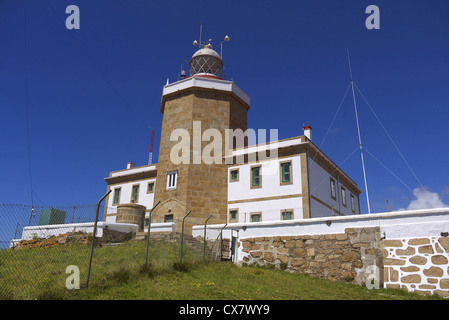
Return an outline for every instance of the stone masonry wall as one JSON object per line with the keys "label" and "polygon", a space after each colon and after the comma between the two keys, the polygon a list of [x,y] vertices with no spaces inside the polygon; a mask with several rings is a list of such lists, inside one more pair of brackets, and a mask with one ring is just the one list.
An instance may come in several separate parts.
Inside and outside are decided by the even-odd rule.
{"label": "stone masonry wall", "polygon": [[[174,243],[181,244],[181,238],[182,234],[177,232],[155,232],[150,234],[150,240],[159,240]],[[194,237],[188,234],[183,234],[183,244],[190,248],[199,252],[203,254],[204,246],[204,238],[200,237]],[[215,246],[215,241],[207,240],[206,243],[206,254],[209,254],[211,249]]]}
{"label": "stone masonry wall", "polygon": [[241,239],[242,250],[246,255],[242,258],[245,264],[273,265],[277,268],[293,272],[305,273],[318,277],[335,280],[350,281],[357,284],[364,283],[368,275],[365,271],[368,266],[376,265],[381,271],[383,258],[380,237],[380,231],[378,227],[371,228],[345,228],[345,233],[337,234],[304,235],[264,237]]}
{"label": "stone masonry wall", "polygon": [[[28,240],[23,240],[16,244],[12,249],[22,249],[43,248],[49,248],[66,245],[75,244],[91,245],[92,237],[92,233],[78,232],[67,232],[69,233],[60,234],[56,236],[52,236],[45,238],[36,238]],[[95,244],[115,243],[119,243],[130,240],[134,236],[132,232],[125,233],[113,230],[109,230],[108,228],[103,228],[103,237],[96,237]]]}
{"label": "stone masonry wall", "polygon": [[431,294],[435,293],[444,297],[449,297],[449,238],[445,237],[430,237],[428,238],[414,238],[387,240],[383,240],[384,266],[385,264],[384,272],[385,286],[388,288],[400,288],[424,294]]}

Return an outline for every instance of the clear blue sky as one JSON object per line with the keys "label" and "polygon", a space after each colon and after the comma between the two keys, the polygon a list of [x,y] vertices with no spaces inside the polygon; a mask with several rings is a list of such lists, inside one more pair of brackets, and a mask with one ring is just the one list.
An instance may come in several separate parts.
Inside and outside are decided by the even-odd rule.
{"label": "clear blue sky", "polygon": [[[330,126],[349,84],[349,75],[346,49],[350,50],[354,80],[423,186],[445,204],[449,204],[449,116],[449,1],[316,0],[312,1],[168,1],[124,0],[120,1],[42,0],[29,1],[26,20],[24,0],[0,0],[0,151],[0,202],[30,204],[30,175],[27,144],[26,87],[28,82],[28,105],[33,196],[35,204],[69,205],[95,203],[106,191],[105,177],[112,171],[124,169],[128,160],[144,166],[148,160],[150,127],[156,131],[154,157],[157,162],[162,117],[160,107],[162,87],[168,79],[176,82],[181,65],[188,70],[187,62],[195,51],[192,41],[199,38],[199,23],[203,22],[203,38],[213,38],[212,44],[218,44],[226,34],[232,39],[224,48],[224,61],[227,74],[251,97],[251,109],[248,115],[249,128],[279,129],[279,139],[302,135],[302,124],[312,125],[314,142],[350,175],[363,191],[361,198],[363,212],[367,211],[352,95],[349,91],[332,126]],[[406,208],[414,198],[412,190],[421,186],[363,99],[358,94],[357,99],[363,145],[370,154],[364,153],[372,212],[385,212],[387,198],[391,209]],[[81,30],[67,30],[65,8],[73,3],[80,8]],[[367,30],[365,7],[375,3],[380,9],[380,30]],[[377,159],[398,177],[393,176]]]}

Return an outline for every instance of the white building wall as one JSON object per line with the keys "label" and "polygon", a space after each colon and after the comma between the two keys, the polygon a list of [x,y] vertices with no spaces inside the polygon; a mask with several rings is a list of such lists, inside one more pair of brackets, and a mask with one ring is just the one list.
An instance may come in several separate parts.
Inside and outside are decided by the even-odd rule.
{"label": "white building wall", "polygon": [[[359,209],[358,197],[349,190],[347,185],[343,184],[341,180],[333,176],[313,160],[313,157],[309,157],[308,161],[309,165],[309,178],[311,198],[311,218],[316,218],[321,217],[332,216],[332,207],[340,212],[344,215],[360,214]],[[331,196],[330,178],[332,178],[336,183],[336,199],[334,200]],[[346,188],[346,207],[342,205],[341,191],[341,187]],[[351,209],[351,201],[350,194],[354,195],[355,209],[355,214]],[[328,205],[326,206],[315,199],[318,199]],[[336,172],[332,175],[337,176]],[[334,215],[338,215],[336,211]]]}
{"label": "white building wall", "polygon": [[[294,219],[303,219],[302,198],[301,165],[299,155],[286,158],[269,160],[257,163],[244,164],[228,168],[228,203],[228,214],[230,209],[238,209],[238,222],[250,222],[250,213],[255,212],[262,212],[262,221],[281,220],[281,210],[286,209],[294,209]],[[280,178],[280,163],[291,160],[292,184],[281,185]],[[251,167],[259,164],[262,166],[261,171],[262,178],[261,183],[262,187],[258,188],[251,188]],[[230,182],[230,172],[235,169],[239,169],[239,177],[238,181]],[[270,199],[261,201],[260,198],[279,198],[281,199]],[[240,201],[237,203],[232,203],[232,201]]]}
{"label": "white building wall", "polygon": [[[149,211],[152,207],[154,202],[154,192],[156,185],[156,179],[154,178],[138,181],[133,181],[124,183],[111,185],[110,187],[112,191],[109,195],[107,205],[107,214],[113,214],[117,213],[117,204],[113,204],[114,196],[114,190],[121,187],[120,200],[118,204],[131,203],[131,197],[132,187],[137,184],[139,185],[139,192],[137,204],[145,206]],[[106,222],[116,222],[116,215],[113,216],[106,216]],[[147,194],[148,183],[154,183],[153,192]],[[147,211],[146,217],[149,216]]]}
{"label": "white building wall", "polygon": [[279,199],[275,200],[259,201],[241,203],[228,205],[228,211],[236,209],[238,212],[238,222],[241,223],[250,222],[251,213],[262,212],[262,221],[274,221],[281,220],[281,210],[293,210],[294,215],[294,219],[303,219],[303,214],[302,197],[294,197],[296,198]]}
{"label": "white building wall", "polygon": [[[83,223],[61,224],[54,225],[32,226],[23,228],[22,237],[20,240],[30,240],[35,237],[42,238],[47,238],[51,236],[57,236],[61,234],[72,232],[78,232],[93,233],[94,227],[94,222]],[[97,224],[96,237],[102,237],[104,228],[111,230],[127,233],[130,232],[136,233],[138,230],[138,226],[134,224],[122,223],[111,223],[103,222],[99,221]]]}

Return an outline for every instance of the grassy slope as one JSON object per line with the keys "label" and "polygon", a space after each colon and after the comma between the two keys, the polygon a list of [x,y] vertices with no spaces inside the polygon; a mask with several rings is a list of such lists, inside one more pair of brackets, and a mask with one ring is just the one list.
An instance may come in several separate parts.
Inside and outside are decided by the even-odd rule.
{"label": "grassy slope", "polygon": [[[238,267],[231,263],[212,262],[208,263],[196,262],[201,260],[201,255],[187,251],[183,258],[187,263],[174,265],[179,259],[179,246],[165,243],[151,243],[149,256],[152,268],[146,269],[141,268],[145,258],[145,242],[131,242],[117,247],[104,247],[95,249],[92,273],[88,289],[83,288],[85,281],[88,260],[89,248],[81,245],[66,247],[8,251],[0,252],[0,298],[17,299],[160,299],[237,300],[253,299],[255,300],[314,299],[428,299],[437,298],[408,293],[401,290],[369,290],[361,286],[315,278],[300,274],[292,274],[283,271],[252,267]],[[65,285],[66,278],[70,275],[65,273],[65,268],[69,265],[77,265],[80,269],[82,289],[78,290],[66,290]]]}

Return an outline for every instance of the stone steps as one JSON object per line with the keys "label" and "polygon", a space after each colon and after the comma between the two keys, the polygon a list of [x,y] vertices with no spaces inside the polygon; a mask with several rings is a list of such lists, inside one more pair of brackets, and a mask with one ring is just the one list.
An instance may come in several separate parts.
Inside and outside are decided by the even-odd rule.
{"label": "stone steps", "polygon": [[[184,245],[198,252],[203,253],[204,251],[204,243],[202,238],[196,238],[188,234],[184,234],[183,239],[183,245]],[[181,233],[173,233],[150,233],[150,240],[164,240],[173,243],[181,244]],[[136,237],[132,239],[135,241],[140,241],[145,240],[147,236],[147,232],[141,232],[137,232]],[[211,249],[212,243],[206,243],[206,253],[209,253],[210,249]],[[223,252],[223,258],[227,258],[229,255],[226,254],[226,252]]]}

